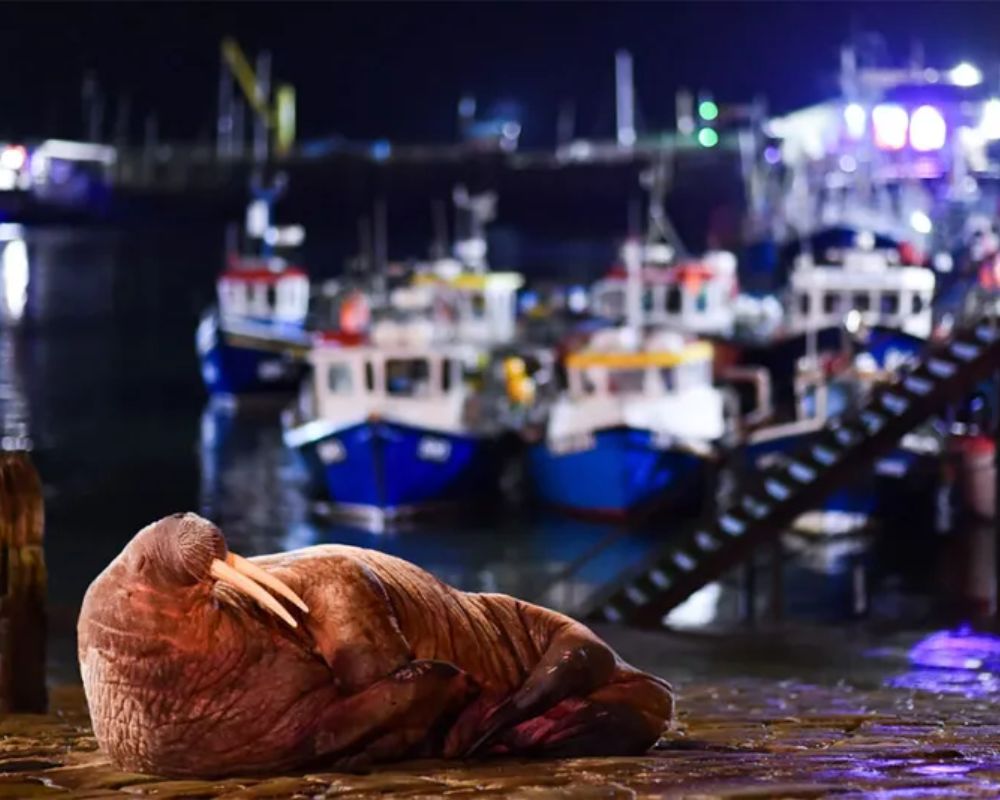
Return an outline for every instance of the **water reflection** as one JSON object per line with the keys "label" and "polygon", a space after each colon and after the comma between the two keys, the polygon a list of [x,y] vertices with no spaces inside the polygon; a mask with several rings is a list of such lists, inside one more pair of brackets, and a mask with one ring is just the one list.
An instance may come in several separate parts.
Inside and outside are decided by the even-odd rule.
{"label": "water reflection", "polygon": [[888,684],[893,687],[919,690],[943,694],[954,694],[970,698],[994,698],[1000,696],[1000,637],[992,634],[981,634],[964,627],[954,631],[941,631],[927,636],[911,648],[908,656],[912,669],[889,679]]}
{"label": "water reflection", "polygon": [[[457,587],[474,591],[501,591],[538,599],[561,608],[576,608],[592,589],[648,555],[653,539],[639,534],[620,534],[607,526],[548,515],[525,515],[515,512],[479,517],[474,514],[460,520],[443,520],[412,530],[376,532],[315,515],[307,499],[307,475],[292,452],[283,446],[279,422],[273,413],[238,412],[226,406],[209,404],[201,416],[199,447],[201,477],[199,506],[201,513],[221,526],[234,550],[249,555],[327,543],[337,543],[377,549],[419,564]],[[585,557],[598,549],[602,556],[591,565]],[[564,572],[573,573],[564,581],[554,580]],[[556,582],[557,591],[547,591]]]}
{"label": "water reflection", "polygon": [[4,322],[16,322],[22,318],[27,301],[29,277],[29,266],[27,246],[23,238],[17,237],[5,241],[4,236],[6,232],[1,229],[5,226],[0,226],[0,242],[5,242],[0,257],[0,288],[2,288],[2,306]]}
{"label": "water reflection", "polygon": [[32,450],[29,419],[29,405],[26,397],[17,328],[23,317],[28,298],[29,270],[28,250],[19,226],[3,224],[0,228],[0,286],[0,451]]}

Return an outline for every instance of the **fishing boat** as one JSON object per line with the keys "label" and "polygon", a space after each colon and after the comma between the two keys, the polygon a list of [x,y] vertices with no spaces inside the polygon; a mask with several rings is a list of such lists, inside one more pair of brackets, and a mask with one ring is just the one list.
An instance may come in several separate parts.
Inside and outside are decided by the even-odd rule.
{"label": "fishing boat", "polygon": [[519,273],[494,271],[472,272],[460,268],[448,269],[439,263],[436,269],[416,272],[406,292],[412,303],[421,304],[443,334],[455,340],[487,348],[508,345],[514,341],[517,333],[516,301],[518,289],[523,285],[523,278]]}
{"label": "fishing boat", "polygon": [[466,380],[466,373],[482,354],[476,347],[437,339],[432,322],[420,318],[403,321],[384,320],[373,324],[369,341],[352,347],[318,340],[307,356],[313,374],[304,384],[299,403],[285,418],[285,443],[303,456],[315,486],[333,513],[350,517],[378,530],[393,522],[434,512],[450,510],[490,498],[497,490],[500,461],[498,453],[499,430],[485,411],[481,391]]}
{"label": "fishing boat", "polygon": [[777,325],[742,326],[734,344],[737,361],[761,365],[768,369],[779,394],[789,396],[799,362],[818,354],[836,355],[850,349],[868,372],[892,372],[921,353],[933,331],[933,304],[936,279],[933,270],[912,262],[917,260],[891,238],[839,228],[817,233],[800,243],[783,301],[784,311]]}
{"label": "fishing boat", "polygon": [[309,281],[305,272],[294,266],[241,260],[234,263],[219,277],[217,285],[218,304],[203,315],[198,327],[196,340],[203,380],[210,394],[234,397],[272,393],[286,394],[294,392],[305,368],[299,355],[310,341],[305,329],[309,298]]}
{"label": "fishing boat", "polygon": [[722,392],[712,385],[712,345],[664,330],[645,335],[632,328],[614,328],[596,332],[587,347],[565,357],[565,388],[550,408],[544,437],[530,446],[528,455],[530,480],[540,501],[572,513],[611,519],[623,519],[687,497],[700,497],[695,490],[713,453],[713,443],[722,436],[726,427]]}
{"label": "fishing boat", "polygon": [[[659,167],[644,176],[649,198],[645,239],[638,244],[641,293],[638,321],[643,325],[669,329],[699,336],[728,336],[732,334],[736,318],[736,301],[739,291],[736,259],[733,253],[723,250],[710,250],[699,256],[690,253],[677,233],[665,211],[666,171]],[[626,319],[630,276],[627,264],[628,250],[636,248],[636,242],[628,241],[621,248],[619,263],[592,287],[590,303],[593,315],[617,325]]]}
{"label": "fishing boat", "polygon": [[933,304],[936,278],[933,270],[910,262],[905,249],[891,242],[879,241],[871,232],[860,231],[849,246],[825,248],[818,259],[811,250],[798,254],[790,279],[789,324],[792,333],[799,334],[839,327],[847,321],[851,329],[881,330],[880,347],[869,351],[880,365],[887,365],[893,357],[891,338],[902,355],[909,355],[930,336],[933,326]]}
{"label": "fishing boat", "polygon": [[275,247],[299,245],[302,240],[301,228],[294,226],[282,229],[270,225],[270,200],[257,199],[247,211],[247,236],[264,243],[261,253],[246,255],[231,253],[216,285],[217,303],[203,314],[197,329],[196,344],[204,384],[211,395],[230,398],[265,395],[287,396],[294,393],[306,369],[301,356],[309,346],[310,337],[306,330],[310,298],[310,283],[306,272],[276,253]]}
{"label": "fishing boat", "polygon": [[[447,228],[443,207],[435,203],[435,226],[437,230],[430,260],[412,262],[405,271],[409,279],[396,290],[406,294],[405,301],[410,307],[421,305],[425,314],[433,320],[440,334],[462,342],[488,348],[508,346],[514,342],[517,332],[517,292],[525,283],[520,273],[492,269],[489,263],[485,225],[495,217],[497,197],[494,193],[469,194],[464,187],[458,185],[452,194],[456,213],[456,236],[449,249]],[[394,292],[393,305],[397,305]]]}
{"label": "fishing boat", "polygon": [[[737,267],[735,257],[727,251],[711,251],[700,258],[675,259],[667,245],[648,245],[643,248],[642,291],[642,323],[704,336],[709,335],[725,336],[732,333],[736,315],[735,301],[738,294]],[[624,266],[617,266],[593,286],[591,304],[595,316],[619,323],[625,316],[627,275]]]}

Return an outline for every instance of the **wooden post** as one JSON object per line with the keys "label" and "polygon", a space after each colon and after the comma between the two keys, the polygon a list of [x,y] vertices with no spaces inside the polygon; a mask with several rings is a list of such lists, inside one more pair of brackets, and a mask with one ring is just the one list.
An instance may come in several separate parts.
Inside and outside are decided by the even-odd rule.
{"label": "wooden post", "polygon": [[41,482],[28,453],[23,451],[0,452],[0,713],[44,713],[47,708],[46,667],[46,570],[43,547],[44,513]]}

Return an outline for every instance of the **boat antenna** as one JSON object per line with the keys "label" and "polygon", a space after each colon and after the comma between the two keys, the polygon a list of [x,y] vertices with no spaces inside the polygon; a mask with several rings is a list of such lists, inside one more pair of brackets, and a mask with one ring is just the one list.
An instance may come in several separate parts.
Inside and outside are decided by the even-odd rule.
{"label": "boat antenna", "polygon": [[448,254],[448,236],[447,219],[445,203],[439,199],[435,199],[432,203],[432,215],[433,237],[431,251],[431,259],[438,260],[446,258]]}
{"label": "boat antenna", "polygon": [[357,263],[358,270],[362,273],[370,272],[373,268],[373,261],[371,223],[368,217],[364,216],[358,219],[359,253],[359,257]]}
{"label": "boat antenna", "polygon": [[[681,238],[674,227],[666,211],[665,202],[672,170],[668,161],[668,152],[664,151],[655,166],[639,179],[647,188],[649,197],[648,210],[648,226],[646,234],[646,244],[667,243],[679,257],[687,255],[687,250]],[[674,151],[670,151],[671,158]]]}
{"label": "boat antenna", "polygon": [[375,293],[382,300],[386,300],[388,260],[387,245],[387,233],[386,204],[383,197],[379,197],[375,203],[373,219],[373,252],[375,287]]}
{"label": "boat antenna", "polygon": [[635,335],[637,342],[642,324],[642,297],[641,274],[642,268],[641,247],[639,243],[634,237],[630,237],[626,242],[623,248],[623,254],[626,270],[626,327]]}

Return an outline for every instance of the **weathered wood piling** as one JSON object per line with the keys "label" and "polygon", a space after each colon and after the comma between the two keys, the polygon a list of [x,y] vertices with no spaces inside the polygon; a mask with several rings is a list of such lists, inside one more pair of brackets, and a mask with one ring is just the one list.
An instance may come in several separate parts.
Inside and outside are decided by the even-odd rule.
{"label": "weathered wood piling", "polygon": [[46,668],[46,569],[43,546],[44,510],[41,481],[28,453],[24,451],[0,452],[0,713],[44,713],[47,709]]}

